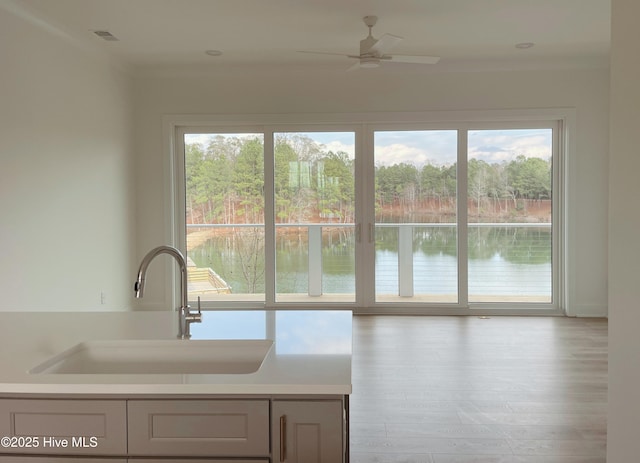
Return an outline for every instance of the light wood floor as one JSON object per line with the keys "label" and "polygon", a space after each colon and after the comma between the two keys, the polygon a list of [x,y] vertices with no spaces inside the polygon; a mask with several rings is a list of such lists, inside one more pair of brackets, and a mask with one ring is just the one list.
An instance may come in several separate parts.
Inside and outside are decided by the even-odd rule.
{"label": "light wood floor", "polygon": [[351,462],[359,463],[606,463],[607,356],[607,321],[600,319],[509,317],[494,317],[487,319],[471,317],[355,316],[354,320],[353,391],[351,398]]}

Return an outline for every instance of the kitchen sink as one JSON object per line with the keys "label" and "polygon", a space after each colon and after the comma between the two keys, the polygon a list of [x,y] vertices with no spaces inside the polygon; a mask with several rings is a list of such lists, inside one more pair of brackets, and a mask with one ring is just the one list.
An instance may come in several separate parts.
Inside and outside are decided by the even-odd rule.
{"label": "kitchen sink", "polygon": [[124,340],[90,341],[82,342],[58,354],[29,370],[30,374],[247,374],[257,372],[274,343],[270,340],[176,340]]}

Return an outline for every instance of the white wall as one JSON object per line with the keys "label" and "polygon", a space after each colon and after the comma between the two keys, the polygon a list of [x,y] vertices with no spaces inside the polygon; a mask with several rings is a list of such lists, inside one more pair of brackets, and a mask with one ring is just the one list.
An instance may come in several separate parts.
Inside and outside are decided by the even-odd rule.
{"label": "white wall", "polygon": [[[349,73],[331,68],[274,68],[232,68],[195,71],[149,71],[136,78],[136,132],[138,196],[137,247],[139,253],[167,241],[165,209],[166,190],[162,138],[162,116],[170,114],[275,114],[363,112],[549,108],[574,107],[577,115],[576,157],[569,211],[572,229],[569,295],[572,302],[571,313],[586,316],[605,316],[607,312],[607,227],[608,69],[461,73],[421,73],[405,67],[399,72],[380,69]],[[149,307],[167,306],[159,289],[149,292],[145,304]]]}
{"label": "white wall", "polygon": [[[0,310],[119,310],[131,307],[132,265],[133,220],[132,157],[133,136],[132,125],[131,79],[93,51],[79,48],[61,33],[40,27],[32,20],[0,7]],[[106,294],[106,303],[101,304],[100,291]]]}
{"label": "white wall", "polygon": [[640,126],[640,62],[638,58],[638,45],[640,41],[640,30],[637,26],[637,19],[640,15],[640,4],[635,0],[612,0],[611,88],[611,121],[609,213],[610,226],[609,231],[609,307],[610,311],[609,330],[609,406],[607,463],[625,463],[638,460],[640,453],[640,441],[637,436],[640,425],[640,337],[638,333],[640,326],[640,244],[639,240],[640,218],[638,203],[640,199],[640,183],[637,176],[640,171],[640,151],[638,143],[638,130]]}

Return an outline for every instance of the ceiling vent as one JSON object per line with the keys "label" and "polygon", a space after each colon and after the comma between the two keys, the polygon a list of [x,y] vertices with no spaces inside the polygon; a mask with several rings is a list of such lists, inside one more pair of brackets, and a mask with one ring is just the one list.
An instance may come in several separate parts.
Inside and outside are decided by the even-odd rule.
{"label": "ceiling vent", "polygon": [[113,35],[113,34],[108,31],[104,30],[96,30],[92,31],[95,35],[106,41],[118,41],[119,39]]}

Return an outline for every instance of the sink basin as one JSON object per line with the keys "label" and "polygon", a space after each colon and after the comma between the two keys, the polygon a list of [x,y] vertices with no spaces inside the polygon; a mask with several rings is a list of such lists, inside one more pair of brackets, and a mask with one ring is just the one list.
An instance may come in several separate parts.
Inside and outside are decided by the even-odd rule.
{"label": "sink basin", "polygon": [[82,342],[60,353],[28,371],[32,374],[247,374],[255,372],[259,369],[273,344],[271,340],[177,340],[127,340],[93,341]]}

